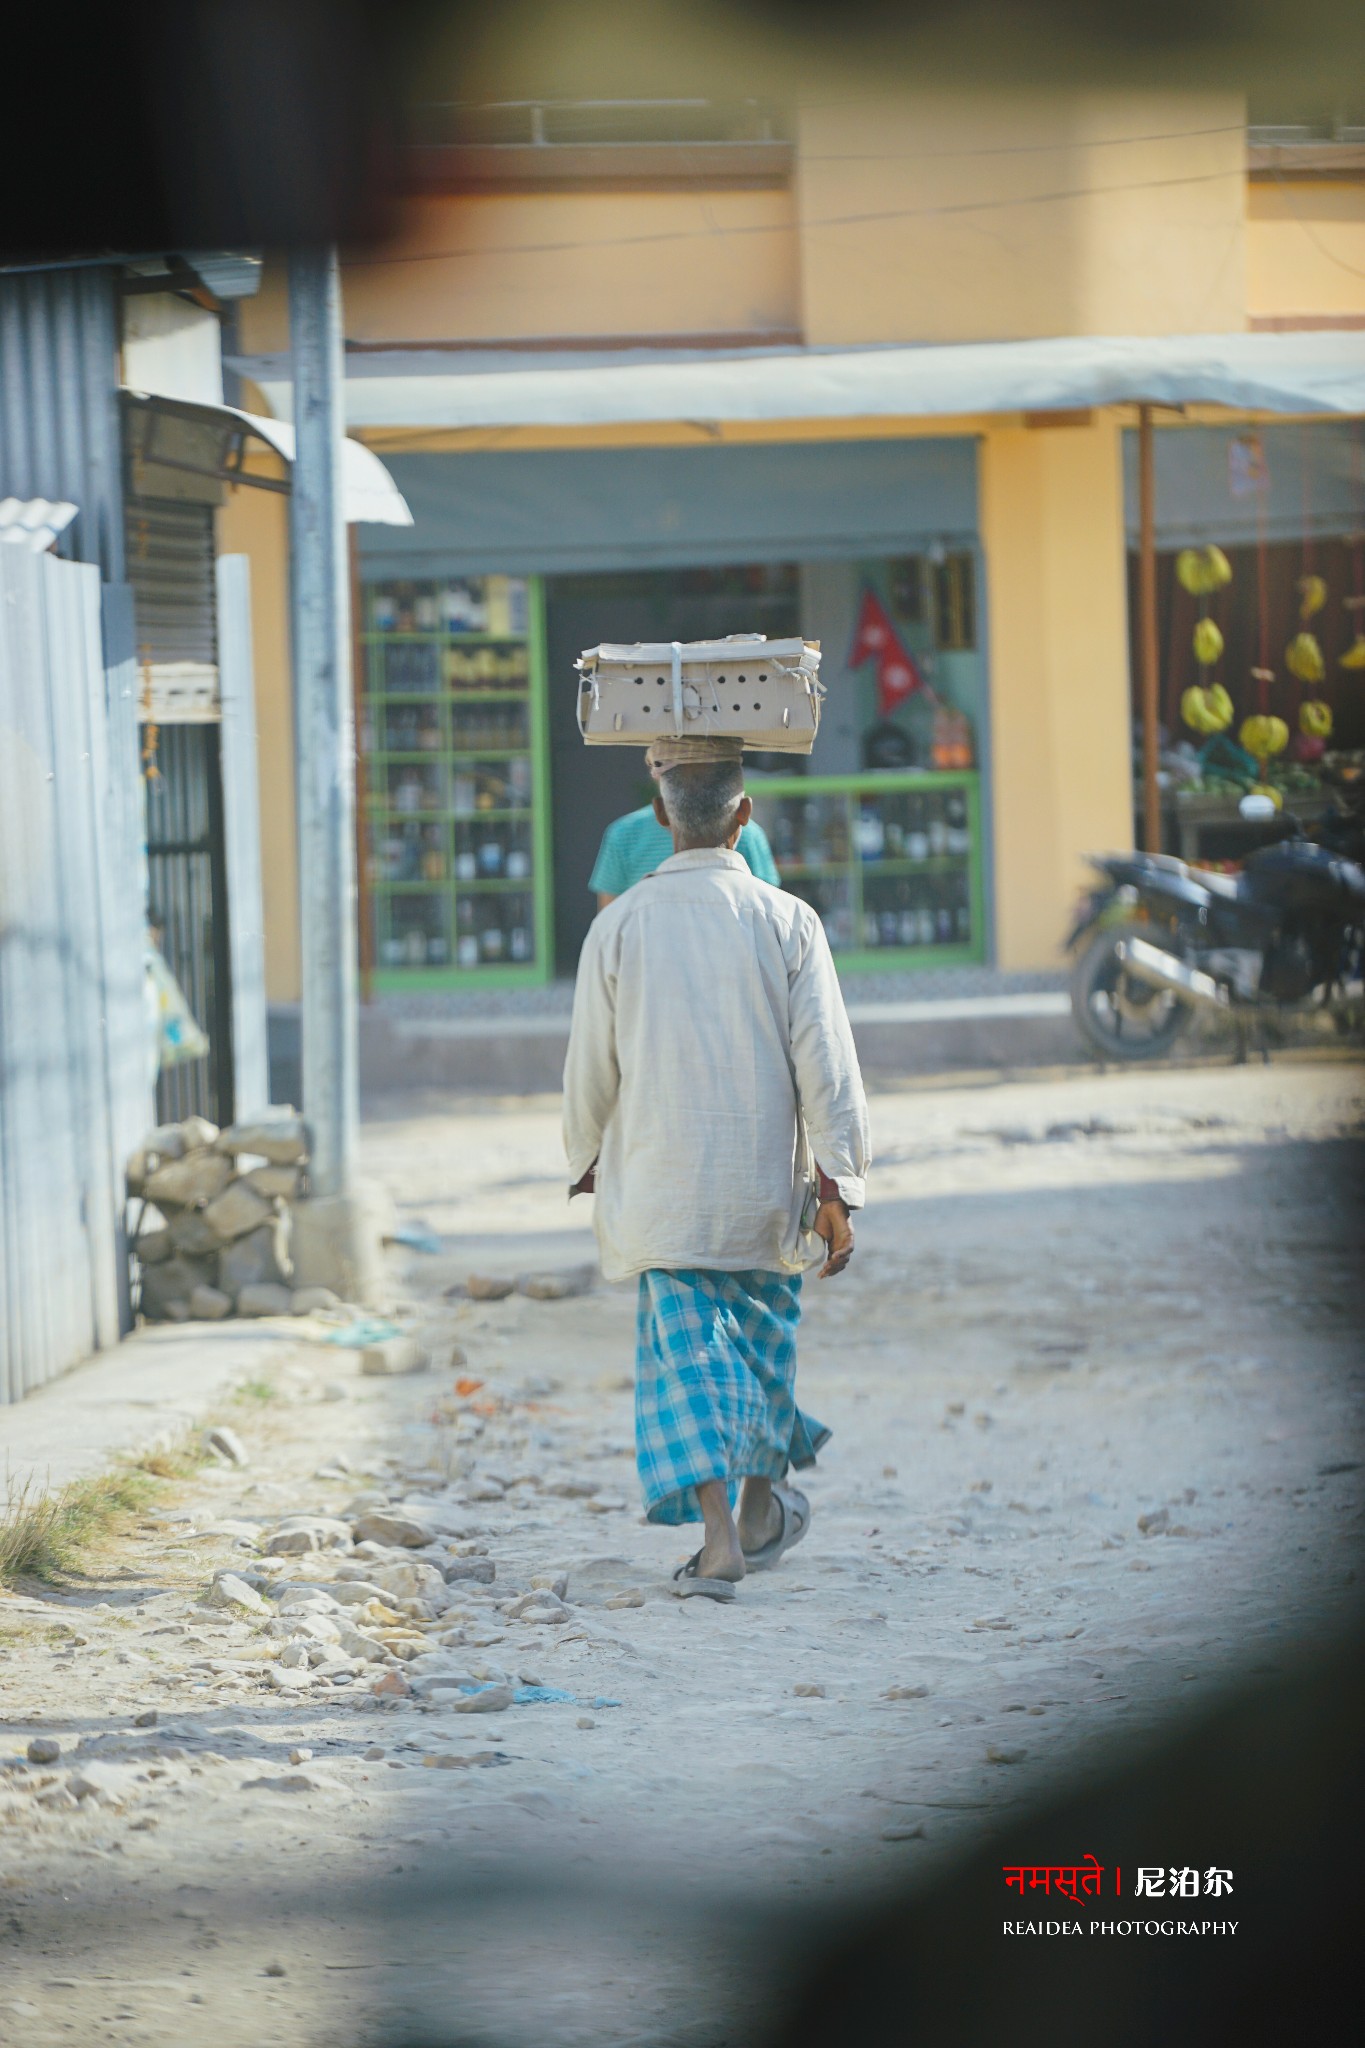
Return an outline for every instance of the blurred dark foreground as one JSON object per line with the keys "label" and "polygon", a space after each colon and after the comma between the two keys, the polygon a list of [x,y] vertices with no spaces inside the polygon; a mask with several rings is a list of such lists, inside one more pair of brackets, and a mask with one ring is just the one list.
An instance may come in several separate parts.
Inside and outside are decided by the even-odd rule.
{"label": "blurred dark foreground", "polygon": [[[961,1854],[929,1855],[899,1892],[845,1890],[838,1908],[816,1907],[817,1880],[745,1899],[727,1876],[726,1824],[698,1787],[697,1837],[685,1846],[713,1851],[714,1887],[682,1889],[670,1868],[645,1863],[623,1838],[611,1887],[574,1875],[573,1858],[552,1852],[495,1877],[477,1870],[479,1830],[413,1851],[401,1836],[377,1843],[364,1868],[318,1873],[311,1889],[294,1878],[288,1911],[268,1909],[262,1894],[229,1882],[196,1907],[197,1886],[168,1882],[164,1896],[131,1895],[106,1860],[90,1895],[32,1898],[0,1921],[0,1974],[41,1977],[45,2022],[80,2023],[65,1986],[131,1988],[193,1978],[208,1995],[181,2009],[175,2048],[254,2048],[259,2041],[355,2048],[868,2048],[1041,2048],[1065,2031],[1116,2048],[1215,2048],[1344,2038],[1359,1980],[1357,1847],[1365,1814],[1360,1708],[1365,1665],[1359,1616],[1330,1643],[1279,1651],[1284,1667],[1128,1754],[1076,1758],[1071,1785]],[[1106,1870],[1103,1896],[1079,1901],[1006,1887],[1006,1868],[1079,1864],[1089,1851]],[[1231,1895],[1160,1899],[1134,1896],[1139,1866],[1231,1872]],[[1006,1923],[1076,1926],[1080,1932],[1006,1933]],[[1178,1923],[1208,1923],[1205,1934],[1162,1933]],[[170,2038],[96,2030],[103,2039]]]}

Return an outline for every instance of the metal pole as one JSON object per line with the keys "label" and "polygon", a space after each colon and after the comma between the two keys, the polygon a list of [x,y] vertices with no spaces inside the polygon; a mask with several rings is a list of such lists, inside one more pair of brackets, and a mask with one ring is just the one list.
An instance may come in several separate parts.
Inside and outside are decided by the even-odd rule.
{"label": "metal pole", "polygon": [[300,905],[303,1108],[312,1128],[311,1179],[318,1195],[335,1196],[351,1192],[358,1120],[354,746],[347,539],[342,494],[343,395],[340,279],[334,248],[293,251],[288,268],[296,447],[291,499],[291,597],[296,720],[296,777]]}
{"label": "metal pole", "polygon": [[1143,748],[1144,842],[1147,853],[1161,852],[1161,804],[1157,778],[1159,762],[1159,685],[1158,681],[1154,455],[1151,407],[1146,403],[1139,405],[1139,650]]}

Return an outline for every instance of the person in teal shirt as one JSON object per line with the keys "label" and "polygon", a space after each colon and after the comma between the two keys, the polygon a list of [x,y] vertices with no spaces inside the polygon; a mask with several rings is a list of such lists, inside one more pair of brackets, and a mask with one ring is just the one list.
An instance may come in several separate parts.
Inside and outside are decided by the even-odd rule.
{"label": "person in teal shirt", "polygon": [[[655,870],[674,850],[671,832],[659,822],[651,804],[616,819],[605,831],[589,883],[597,895],[599,911]],[[765,833],[752,819],[741,830],[735,849],[744,859],[756,879],[781,887],[781,878]],[[657,782],[659,770],[650,761],[651,773]]]}

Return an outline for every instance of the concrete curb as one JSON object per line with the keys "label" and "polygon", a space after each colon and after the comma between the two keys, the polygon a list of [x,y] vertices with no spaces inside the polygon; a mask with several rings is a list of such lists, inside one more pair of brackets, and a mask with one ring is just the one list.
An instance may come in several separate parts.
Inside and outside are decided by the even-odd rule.
{"label": "concrete curb", "polygon": [[27,1485],[49,1491],[102,1474],[118,1462],[167,1445],[200,1423],[227,1391],[302,1345],[297,1332],[278,1323],[206,1323],[143,1326],[114,1349],[101,1353],[0,1412],[0,1480],[11,1498]]}
{"label": "concrete curb", "polygon": [[[864,1071],[873,1078],[907,1078],[923,1073],[969,1068],[1078,1064],[1088,1061],[1071,1019],[1065,992],[1037,992],[849,1004],[849,1014]],[[360,1021],[360,1079],[366,1093],[387,1099],[408,1089],[444,1089],[472,1093],[527,1094],[559,1089],[570,1024],[567,1014],[410,1016],[362,1009]]]}

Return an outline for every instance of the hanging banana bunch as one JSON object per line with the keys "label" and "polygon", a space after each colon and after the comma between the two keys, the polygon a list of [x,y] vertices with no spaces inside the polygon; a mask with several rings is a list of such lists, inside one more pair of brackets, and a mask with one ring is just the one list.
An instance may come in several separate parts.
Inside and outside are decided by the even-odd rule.
{"label": "hanging banana bunch", "polygon": [[1325,664],[1319,642],[1311,632],[1300,631],[1285,649],[1286,666],[1296,679],[1307,684],[1320,684],[1325,678]]}
{"label": "hanging banana bunch", "polygon": [[1233,724],[1234,708],[1230,696],[1222,685],[1214,683],[1206,687],[1195,685],[1185,690],[1181,699],[1181,712],[1184,723],[1197,733],[1210,736],[1226,731]]}
{"label": "hanging banana bunch", "polygon": [[1344,599],[1344,608],[1353,615],[1355,632],[1352,644],[1340,658],[1339,666],[1349,671],[1365,671],[1365,632],[1361,625],[1361,614],[1365,606],[1365,596],[1358,595]]}
{"label": "hanging banana bunch", "polygon": [[1300,595],[1299,615],[1302,622],[1306,622],[1324,608],[1328,597],[1328,587],[1324,578],[1315,574],[1306,574],[1298,579],[1297,587]]}
{"label": "hanging banana bunch", "polygon": [[1268,760],[1284,751],[1288,743],[1289,734],[1286,722],[1279,717],[1265,713],[1249,716],[1242,724],[1239,737],[1242,745],[1261,765],[1263,779]]}
{"label": "hanging banana bunch", "polygon": [[1325,740],[1330,737],[1333,729],[1333,716],[1331,708],[1325,701],[1318,699],[1306,699],[1299,708],[1299,723],[1301,733],[1310,738]]}
{"label": "hanging banana bunch", "polygon": [[1202,548],[1181,550],[1176,559],[1176,575],[1182,586],[1191,596],[1206,596],[1228,585],[1232,580],[1232,569],[1223,551],[1216,546],[1210,545]]}
{"label": "hanging banana bunch", "polygon": [[1196,622],[1193,635],[1193,647],[1196,661],[1203,667],[1212,667],[1219,661],[1224,650],[1224,638],[1214,619],[1204,616]]}

